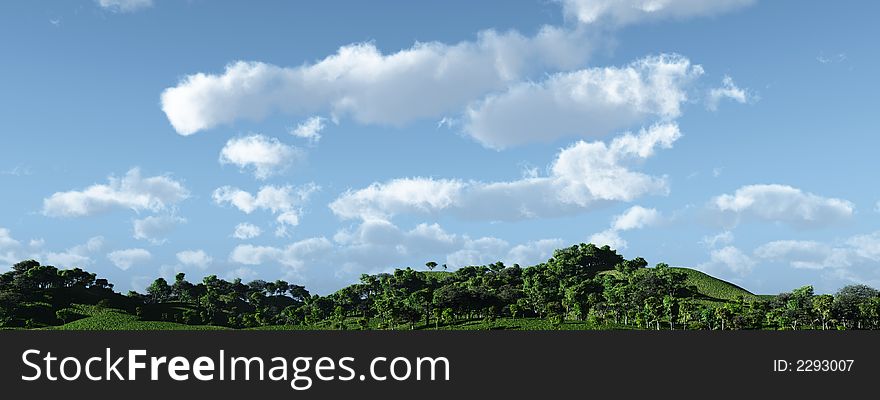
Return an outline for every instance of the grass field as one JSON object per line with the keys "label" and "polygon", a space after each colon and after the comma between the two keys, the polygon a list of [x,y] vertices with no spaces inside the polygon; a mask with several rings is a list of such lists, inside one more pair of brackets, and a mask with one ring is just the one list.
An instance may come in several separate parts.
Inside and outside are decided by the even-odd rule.
{"label": "grass field", "polygon": [[148,321],[142,321],[135,316],[115,309],[102,309],[94,306],[80,305],[74,307],[81,314],[87,317],[60,326],[44,328],[46,329],[63,330],[212,330],[229,329],[224,327],[197,325],[187,325],[170,322]]}
{"label": "grass field", "polygon": [[754,301],[760,299],[756,295],[738,286],[696,270],[687,268],[673,268],[687,274],[687,286],[695,286],[700,294],[711,299],[723,301],[731,301],[737,298],[737,296],[742,296],[747,301]]}

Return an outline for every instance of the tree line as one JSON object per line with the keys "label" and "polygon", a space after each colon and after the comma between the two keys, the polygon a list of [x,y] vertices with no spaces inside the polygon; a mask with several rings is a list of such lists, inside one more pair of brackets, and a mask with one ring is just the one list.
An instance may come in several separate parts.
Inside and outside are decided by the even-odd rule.
{"label": "tree line", "polygon": [[437,329],[475,320],[490,328],[501,319],[531,318],[547,321],[551,328],[574,322],[596,329],[702,329],[719,330],[742,329],[876,329],[880,324],[880,292],[865,285],[849,285],[832,294],[815,294],[812,285],[770,296],[740,296],[721,300],[690,285],[685,271],[661,263],[651,268],[643,258],[626,259],[608,247],[583,244],[556,250],[548,261],[530,267],[507,266],[502,263],[463,267],[451,272],[436,270],[438,263],[426,262],[426,271],[407,268],[374,275],[362,275],[358,282],[325,296],[310,293],[305,287],[280,280],[272,282],[257,280],[245,283],[238,279],[228,281],[211,274],[198,283],[190,283],[183,272],[176,275],[173,283],[159,277],[142,293],[131,291],[125,295],[115,292],[111,283],[79,268],[60,269],[30,260],[15,264],[10,271],[0,275],[0,327],[37,327],[62,324],[81,317],[71,305],[88,304],[123,310],[145,320],[176,322],[193,325],[213,325],[240,328],[280,325],[342,329]]}

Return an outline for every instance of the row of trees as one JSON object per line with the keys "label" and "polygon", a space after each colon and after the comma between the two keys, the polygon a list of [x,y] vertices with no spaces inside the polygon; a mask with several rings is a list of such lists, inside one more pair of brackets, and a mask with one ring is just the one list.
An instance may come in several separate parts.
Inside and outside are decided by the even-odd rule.
{"label": "row of trees", "polygon": [[427,262],[428,271],[398,269],[391,273],[362,276],[359,282],[327,296],[310,294],[305,287],[280,280],[272,282],[257,280],[248,283],[209,276],[198,283],[189,283],[181,272],[171,284],[161,277],[148,286],[145,294],[130,292],[125,296],[113,292],[111,283],[81,269],[61,270],[32,261],[21,262],[0,277],[0,324],[7,326],[33,326],[62,323],[76,317],[65,311],[73,304],[100,304],[137,314],[141,319],[240,327],[275,325],[327,326],[338,329],[402,329],[435,328],[464,321],[482,320],[490,326],[499,318],[539,318],[558,326],[568,321],[586,321],[586,326],[655,329],[873,329],[880,327],[880,293],[864,285],[846,286],[834,295],[815,294],[811,285],[774,296],[739,296],[732,299],[717,299],[690,286],[686,272],[661,263],[651,268],[643,258],[627,260],[608,247],[581,244],[556,251],[547,262],[525,268],[498,263],[464,267],[453,272],[433,271],[437,263]]}

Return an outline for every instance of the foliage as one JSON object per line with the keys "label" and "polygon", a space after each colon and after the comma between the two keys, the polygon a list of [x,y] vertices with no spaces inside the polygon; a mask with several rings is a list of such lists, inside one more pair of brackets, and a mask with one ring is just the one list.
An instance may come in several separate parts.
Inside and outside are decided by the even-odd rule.
{"label": "foliage", "polygon": [[742,288],[694,270],[659,264],[651,268],[643,258],[628,260],[607,247],[582,244],[556,250],[548,261],[529,267],[507,266],[500,262],[481,266],[466,266],[453,271],[437,271],[437,262],[425,262],[426,272],[407,268],[374,275],[362,275],[359,282],[326,296],[311,294],[305,287],[284,281],[227,281],[211,275],[196,283],[188,282],[184,273],[177,274],[172,283],[158,277],[143,293],[129,292],[127,297],[113,291],[109,282],[81,269],[62,270],[30,260],[15,264],[11,271],[0,275],[0,327],[16,328],[168,330],[179,329],[414,329],[775,329],[875,329],[880,327],[880,292],[870,287],[858,285],[844,287],[837,294],[815,294],[811,285],[773,296],[757,296]]}

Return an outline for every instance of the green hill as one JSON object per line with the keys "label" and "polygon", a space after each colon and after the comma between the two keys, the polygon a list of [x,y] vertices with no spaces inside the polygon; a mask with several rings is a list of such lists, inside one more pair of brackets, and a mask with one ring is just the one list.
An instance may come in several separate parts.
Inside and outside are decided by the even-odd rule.
{"label": "green hill", "polygon": [[171,322],[153,321],[144,321],[135,316],[116,309],[103,309],[95,306],[79,305],[72,307],[86,317],[60,326],[50,327],[45,329],[70,330],[214,330],[229,329],[223,327],[200,325],[188,325]]}
{"label": "green hill", "polygon": [[706,297],[707,300],[728,301],[735,300],[738,296],[742,296],[746,301],[752,301],[760,299],[756,295],[736,285],[690,268],[677,268],[673,268],[687,274],[687,285],[696,287],[699,294]]}

